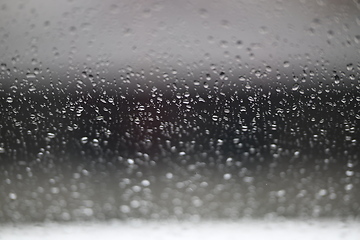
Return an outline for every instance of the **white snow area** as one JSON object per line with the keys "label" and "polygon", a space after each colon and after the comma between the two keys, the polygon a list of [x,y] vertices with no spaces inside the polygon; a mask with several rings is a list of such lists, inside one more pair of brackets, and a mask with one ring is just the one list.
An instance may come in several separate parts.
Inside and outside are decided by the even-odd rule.
{"label": "white snow area", "polygon": [[360,222],[324,221],[298,221],[294,220],[272,221],[241,220],[232,222],[223,221],[203,222],[176,222],[172,221],[166,222],[145,222],[141,221],[135,222],[84,223],[67,223],[67,224],[55,223],[32,225],[0,226],[0,239],[3,240],[51,240],[83,240],[115,239],[134,240],[141,239],[151,240],[194,239],[199,240],[244,239],[255,240],[259,239],[292,240],[336,240],[340,239],[349,240],[360,240]]}

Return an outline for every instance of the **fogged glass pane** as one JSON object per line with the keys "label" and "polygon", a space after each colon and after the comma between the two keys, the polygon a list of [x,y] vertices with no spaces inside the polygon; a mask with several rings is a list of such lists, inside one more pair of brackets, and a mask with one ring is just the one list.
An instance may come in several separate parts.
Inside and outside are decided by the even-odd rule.
{"label": "fogged glass pane", "polygon": [[242,237],[288,239],[324,238],[329,239],[359,239],[360,185],[359,145],[360,101],[360,3],[356,1],[139,1],[31,1],[0,1],[0,223],[7,239],[18,239],[66,236],[73,239],[123,234],[132,238],[143,238],[135,233],[141,230],[151,238],[206,238]]}

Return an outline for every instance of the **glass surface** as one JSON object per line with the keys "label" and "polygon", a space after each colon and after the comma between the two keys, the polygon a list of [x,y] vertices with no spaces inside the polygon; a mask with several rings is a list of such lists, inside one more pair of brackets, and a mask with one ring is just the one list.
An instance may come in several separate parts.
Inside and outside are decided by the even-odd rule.
{"label": "glass surface", "polygon": [[247,237],[277,239],[291,236],[295,239],[318,237],[329,239],[359,239],[360,185],[359,145],[360,101],[360,3],[356,1],[179,1],[0,1],[0,231],[7,239],[44,238],[53,239],[64,234],[69,238],[93,238],[98,235],[114,236],[120,233],[137,238],[145,237],[135,234],[142,230],[150,237],[183,238]]}

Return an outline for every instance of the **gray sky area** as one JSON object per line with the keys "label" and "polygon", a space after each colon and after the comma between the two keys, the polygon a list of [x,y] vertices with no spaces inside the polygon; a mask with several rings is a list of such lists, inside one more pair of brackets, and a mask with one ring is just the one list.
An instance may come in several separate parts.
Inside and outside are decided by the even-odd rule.
{"label": "gray sky area", "polygon": [[354,1],[203,1],[96,1],[47,1],[5,1],[1,4],[0,25],[0,61],[11,65],[11,59],[17,56],[18,60],[16,64],[19,69],[33,68],[33,64],[42,63],[42,68],[50,67],[54,70],[68,70],[77,66],[81,69],[85,65],[94,69],[113,71],[129,66],[136,70],[142,69],[148,71],[157,67],[164,71],[176,70],[185,72],[189,70],[208,69],[214,64],[219,67],[230,66],[237,69],[240,63],[245,72],[247,67],[263,68],[267,65],[282,69],[285,61],[289,62],[289,70],[294,70],[305,65],[312,65],[317,61],[324,62],[340,68],[357,59],[359,55],[360,27],[359,8]]}

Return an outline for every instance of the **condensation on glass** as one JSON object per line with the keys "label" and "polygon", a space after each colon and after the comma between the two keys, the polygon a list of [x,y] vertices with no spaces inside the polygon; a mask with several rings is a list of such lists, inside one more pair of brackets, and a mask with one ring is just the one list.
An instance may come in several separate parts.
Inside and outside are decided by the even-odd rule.
{"label": "condensation on glass", "polygon": [[[232,224],[239,224],[255,234],[250,226],[264,226],[276,220],[290,225],[314,223],[323,223],[326,229],[337,232],[328,236],[356,239],[359,235],[360,187],[359,143],[360,99],[360,5],[358,1],[192,1],[31,1],[0,1],[0,222],[9,227],[7,231],[12,232],[11,225],[29,226],[51,222],[65,226],[74,226],[85,221],[104,223],[114,220],[125,223],[141,221],[166,221],[197,222],[201,228],[237,229]],[[154,224],[143,228],[151,232]],[[277,227],[264,228],[265,233]]]}

